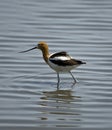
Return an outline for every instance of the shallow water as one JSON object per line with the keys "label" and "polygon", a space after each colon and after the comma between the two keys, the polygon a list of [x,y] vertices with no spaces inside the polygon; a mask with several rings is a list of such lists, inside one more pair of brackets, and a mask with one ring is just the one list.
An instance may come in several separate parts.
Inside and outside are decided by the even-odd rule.
{"label": "shallow water", "polygon": [[[112,57],[112,7],[112,1],[108,0],[93,0],[68,0],[53,1],[49,0],[45,1],[37,0],[25,0],[21,1],[15,0],[7,1],[9,0],[2,0],[0,4],[0,76],[0,128],[11,128],[9,127],[23,128],[27,127],[34,128],[50,128],[63,128],[61,127],[72,128],[112,128]],[[72,71],[77,80],[77,84],[73,86],[73,82],[69,74],[61,74],[61,81],[60,90],[57,90],[56,85],[57,81],[55,72],[48,67],[44,62],[40,51],[35,50],[27,53],[17,53],[35,46],[38,41],[45,41],[49,44],[50,52],[62,51],[66,51],[75,58],[85,61],[87,64],[81,66],[75,70]]]}

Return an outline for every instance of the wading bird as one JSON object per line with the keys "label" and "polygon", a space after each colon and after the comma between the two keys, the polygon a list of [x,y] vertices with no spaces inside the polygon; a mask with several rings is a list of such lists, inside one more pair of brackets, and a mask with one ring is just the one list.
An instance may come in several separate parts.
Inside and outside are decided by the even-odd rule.
{"label": "wading bird", "polygon": [[72,77],[74,81],[75,84],[76,82],[76,81],[71,71],[71,70],[76,68],[77,67],[82,64],[84,64],[86,63],[79,60],[74,59],[70,56],[64,51],[56,53],[51,54],[49,53],[49,49],[47,43],[42,41],[38,43],[37,46],[32,48],[25,51],[21,51],[20,53],[24,53],[35,49],[40,49],[42,51],[43,57],[43,58],[45,61],[51,68],[57,72],[57,78],[58,80],[57,85],[57,89],[59,88],[60,80],[59,73],[62,72],[66,72],[70,73],[70,74]]}

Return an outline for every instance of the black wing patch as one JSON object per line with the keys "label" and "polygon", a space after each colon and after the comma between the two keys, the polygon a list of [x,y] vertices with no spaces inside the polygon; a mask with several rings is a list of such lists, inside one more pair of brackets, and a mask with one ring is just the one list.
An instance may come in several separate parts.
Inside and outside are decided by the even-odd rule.
{"label": "black wing patch", "polygon": [[66,52],[62,51],[63,52],[59,52],[52,55],[51,56],[50,58],[60,57],[61,56],[70,57]]}
{"label": "black wing patch", "polygon": [[[71,58],[66,52],[62,51],[63,52],[59,52],[54,54],[50,56],[49,60],[53,63],[60,66],[72,66],[77,65],[86,64],[86,63],[79,60],[73,59],[71,59]],[[55,59],[57,57],[61,57],[62,56],[69,57],[70,59],[69,60],[65,60]]]}
{"label": "black wing patch", "polygon": [[84,64],[82,61],[73,59],[67,60],[56,60],[50,59],[51,62],[57,65],[62,66],[71,66]]}

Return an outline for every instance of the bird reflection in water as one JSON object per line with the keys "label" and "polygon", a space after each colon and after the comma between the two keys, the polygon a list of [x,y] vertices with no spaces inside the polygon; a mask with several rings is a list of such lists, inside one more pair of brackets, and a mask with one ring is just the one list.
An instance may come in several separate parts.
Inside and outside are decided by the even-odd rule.
{"label": "bird reflection in water", "polygon": [[[68,90],[58,90],[54,91],[45,91],[44,90],[43,95],[40,99],[42,100],[40,101],[41,111],[42,113],[40,118],[43,123],[43,119],[44,120],[48,121],[50,116],[51,118],[52,116],[54,124],[58,124],[56,126],[58,125],[62,127],[62,126],[67,127],[71,127],[71,126],[75,127],[79,127],[80,126],[81,118],[80,119],[81,115],[80,108],[82,107],[80,106],[81,98],[80,96],[74,96],[74,91]],[[71,122],[75,122],[72,125],[68,123]]]}
{"label": "bird reflection in water", "polygon": [[[74,96],[73,98],[72,93],[70,90],[58,90],[54,91],[48,92],[43,92],[45,96],[45,98],[49,99],[47,98],[54,98],[58,100],[61,99],[65,100],[64,99],[73,100]],[[66,100],[66,101],[67,101],[68,100]]]}
{"label": "bird reflection in water", "polygon": [[56,102],[61,101],[65,102],[69,102],[70,103],[72,101],[76,100],[80,100],[80,96],[73,96],[72,93],[74,91],[68,90],[58,90],[58,89],[55,91],[45,91],[43,92],[44,96],[42,97],[41,98],[41,99],[46,100],[56,100]]}

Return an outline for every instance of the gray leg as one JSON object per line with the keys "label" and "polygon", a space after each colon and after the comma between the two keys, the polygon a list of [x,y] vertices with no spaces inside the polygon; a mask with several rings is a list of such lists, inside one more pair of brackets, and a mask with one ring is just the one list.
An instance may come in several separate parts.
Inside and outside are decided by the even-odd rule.
{"label": "gray leg", "polygon": [[71,71],[69,72],[72,77],[74,81],[75,84],[76,82],[76,80],[73,75]]}
{"label": "gray leg", "polygon": [[59,89],[60,79],[58,71],[57,73],[57,78],[58,80],[57,85],[57,89]]}

